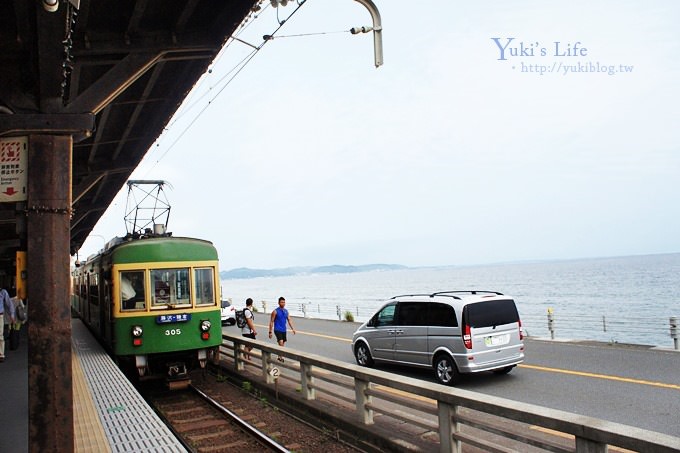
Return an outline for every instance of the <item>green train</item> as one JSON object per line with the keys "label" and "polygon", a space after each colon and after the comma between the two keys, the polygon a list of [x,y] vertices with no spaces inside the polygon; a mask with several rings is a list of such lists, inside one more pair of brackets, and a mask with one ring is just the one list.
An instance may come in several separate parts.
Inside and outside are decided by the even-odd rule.
{"label": "green train", "polygon": [[205,367],[208,360],[217,361],[221,342],[220,295],[217,251],[211,242],[193,238],[173,237],[168,233],[147,230],[145,234],[115,238],[107,244],[103,250],[75,268],[72,273],[71,309],[90,329],[119,364],[124,371],[136,373],[140,380],[163,377],[171,388],[183,387],[187,382],[189,370]]}

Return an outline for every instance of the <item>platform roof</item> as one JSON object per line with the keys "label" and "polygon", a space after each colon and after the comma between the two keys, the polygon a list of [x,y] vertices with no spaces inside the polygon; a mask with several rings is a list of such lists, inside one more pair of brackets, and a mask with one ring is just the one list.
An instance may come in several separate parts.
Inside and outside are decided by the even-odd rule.
{"label": "platform roof", "polygon": [[[231,35],[260,2],[256,0],[2,0],[0,4],[0,138],[33,134],[70,134],[74,137],[72,175],[73,212],[70,235],[70,251],[76,252],[195,84]],[[16,250],[26,249],[25,203],[0,202],[0,274],[11,275]]]}

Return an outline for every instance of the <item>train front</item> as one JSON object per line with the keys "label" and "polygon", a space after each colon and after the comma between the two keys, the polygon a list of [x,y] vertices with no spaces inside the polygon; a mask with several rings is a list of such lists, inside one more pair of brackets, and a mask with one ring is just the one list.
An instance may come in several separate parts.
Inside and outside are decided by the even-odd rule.
{"label": "train front", "polygon": [[109,334],[113,353],[123,366],[136,368],[140,379],[165,378],[172,389],[188,384],[188,371],[197,368],[204,368],[208,360],[218,360],[221,332],[218,264],[217,253],[211,242],[195,239],[164,236],[139,239],[121,243],[111,253],[111,272],[113,288],[112,321]]}

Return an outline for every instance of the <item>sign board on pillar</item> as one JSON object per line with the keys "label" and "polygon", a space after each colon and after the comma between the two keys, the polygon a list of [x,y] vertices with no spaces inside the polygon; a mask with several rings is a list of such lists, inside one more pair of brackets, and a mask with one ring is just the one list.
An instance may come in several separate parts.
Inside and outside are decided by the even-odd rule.
{"label": "sign board on pillar", "polygon": [[25,201],[27,198],[27,157],[28,137],[0,138],[0,202],[14,202]]}

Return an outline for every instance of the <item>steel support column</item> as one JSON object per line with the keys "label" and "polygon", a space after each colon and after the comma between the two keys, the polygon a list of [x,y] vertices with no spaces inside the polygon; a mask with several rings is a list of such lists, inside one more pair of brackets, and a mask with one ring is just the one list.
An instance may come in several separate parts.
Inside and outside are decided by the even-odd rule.
{"label": "steel support column", "polygon": [[71,326],[69,296],[69,259],[71,199],[72,138],[68,136],[40,135],[30,135],[29,139],[28,162],[28,199],[26,205],[28,243],[27,247],[28,305],[29,315],[28,332],[29,452],[74,452],[73,403],[71,349]]}

